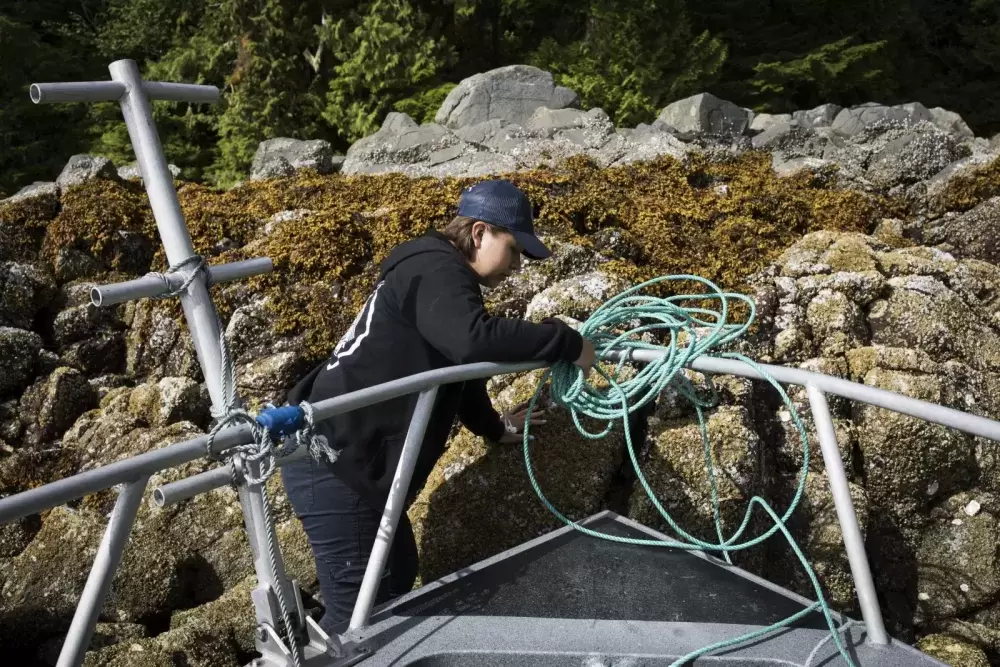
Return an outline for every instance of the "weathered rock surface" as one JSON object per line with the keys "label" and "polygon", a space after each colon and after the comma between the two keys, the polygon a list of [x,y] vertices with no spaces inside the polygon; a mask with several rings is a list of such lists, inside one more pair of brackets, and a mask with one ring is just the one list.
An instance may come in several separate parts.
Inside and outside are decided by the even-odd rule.
{"label": "weathered rock surface", "polygon": [[344,160],[341,156],[335,156],[329,142],[321,140],[301,140],[285,138],[276,138],[262,142],[255,153],[251,167],[250,180],[259,180],[289,175],[298,169],[307,168],[322,173],[330,173],[337,170]]}
{"label": "weathered rock surface", "polygon": [[109,159],[99,156],[82,154],[71,157],[55,182],[62,190],[98,178],[113,180],[119,180],[120,178],[114,165]]}
{"label": "weathered rock surface", "polygon": [[534,67],[522,65],[511,65],[475,75],[464,80],[449,93],[435,117],[435,122],[453,129],[472,126],[488,121],[500,119],[517,124],[523,124],[537,108],[560,109],[573,106],[579,101],[577,94],[566,88],[555,85],[551,74]]}

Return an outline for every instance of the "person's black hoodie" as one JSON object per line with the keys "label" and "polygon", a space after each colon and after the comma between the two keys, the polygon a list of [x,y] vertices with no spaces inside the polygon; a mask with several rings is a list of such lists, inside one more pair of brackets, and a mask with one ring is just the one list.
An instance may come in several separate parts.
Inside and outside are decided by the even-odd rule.
{"label": "person's black hoodie", "polygon": [[[555,317],[539,323],[491,316],[485,309],[477,276],[461,253],[441,233],[433,231],[395,247],[383,263],[374,290],[330,357],[293,388],[288,397],[288,403],[315,402],[432,369],[476,362],[575,361],[582,351],[582,335]],[[334,473],[380,510],[384,506],[418,396],[413,393],[344,414],[317,424],[317,428],[341,454],[332,467]],[[504,434],[504,426],[487,393],[485,379],[440,387],[408,493],[409,498],[419,491],[444,449],[456,416],[472,433],[496,441]]]}

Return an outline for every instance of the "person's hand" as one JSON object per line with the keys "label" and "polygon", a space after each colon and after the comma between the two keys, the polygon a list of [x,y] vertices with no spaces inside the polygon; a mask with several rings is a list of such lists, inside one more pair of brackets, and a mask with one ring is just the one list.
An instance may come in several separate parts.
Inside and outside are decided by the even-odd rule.
{"label": "person's hand", "polygon": [[583,338],[583,344],[580,357],[573,363],[582,369],[584,378],[589,377],[592,367],[596,362],[596,351],[593,345],[587,338]]}
{"label": "person's hand", "polygon": [[[506,431],[499,441],[502,444],[511,444],[523,442],[523,436],[527,414],[528,400],[503,413],[503,420],[505,424],[510,424],[515,428],[514,432]],[[535,409],[528,424],[531,426],[544,425],[547,421],[543,419],[538,419],[539,415],[544,415],[546,411],[543,409]],[[533,439],[534,435],[529,437]]]}

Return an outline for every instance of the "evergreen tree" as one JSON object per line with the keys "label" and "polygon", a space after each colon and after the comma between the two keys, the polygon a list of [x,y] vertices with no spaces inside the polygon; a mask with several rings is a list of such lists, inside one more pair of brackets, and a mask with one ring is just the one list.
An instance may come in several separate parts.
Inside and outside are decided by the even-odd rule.
{"label": "evergreen tree", "polygon": [[[373,0],[363,11],[322,26],[317,31],[320,44],[328,46],[337,62],[329,86],[323,118],[349,141],[354,141],[377,130],[383,118],[393,105],[437,80],[441,72],[453,58],[453,52],[445,42],[429,34],[427,18],[406,0]],[[441,88],[437,88],[435,97],[440,97]]]}
{"label": "evergreen tree", "polygon": [[726,46],[707,32],[693,33],[681,0],[591,0],[583,38],[564,45],[551,38],[545,40],[532,57],[534,64],[555,74],[559,83],[578,92],[585,107],[601,107],[619,125],[633,125],[653,120],[661,108],[671,101],[693,94],[707,87],[715,78],[726,58]]}
{"label": "evergreen tree", "polygon": [[54,180],[70,155],[85,150],[87,105],[79,104],[36,105],[30,100],[29,88],[32,83],[56,82],[108,77],[107,68],[95,60],[94,44],[97,31],[97,20],[102,10],[102,2],[85,0],[70,7],[54,0],[34,0],[30,2],[7,2],[0,5],[0,153],[0,197],[7,196],[35,180]]}

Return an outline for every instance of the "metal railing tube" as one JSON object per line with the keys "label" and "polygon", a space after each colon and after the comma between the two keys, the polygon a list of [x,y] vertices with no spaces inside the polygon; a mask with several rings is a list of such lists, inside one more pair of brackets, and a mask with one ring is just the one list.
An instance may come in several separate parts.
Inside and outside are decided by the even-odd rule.
{"label": "metal railing tube", "polygon": [[[193,497],[201,493],[205,493],[228,485],[233,482],[231,465],[216,468],[155,488],[152,493],[154,503],[159,507],[165,507]],[[301,446],[288,456],[275,458],[275,465],[279,467],[295,461],[302,460],[308,456],[308,450]]]}
{"label": "metal railing tube", "polygon": [[[165,469],[182,465],[205,456],[209,436],[205,435],[189,440],[122,460],[0,499],[0,524],[41,512],[91,494],[134,480],[138,477],[151,475]],[[252,442],[252,434],[245,425],[222,430],[217,436],[212,451],[217,452],[237,445]]]}
{"label": "metal railing tube", "polygon": [[[780,383],[805,386],[814,385],[826,394],[831,394],[862,402],[946,426],[967,433],[1000,442],[1000,422],[912,397],[839,378],[799,369],[763,364],[759,364],[760,368],[771,375]],[[736,375],[756,379],[765,379],[753,367],[741,361],[707,356],[701,356],[692,361],[691,368],[698,371],[722,375]],[[630,358],[643,362],[653,361],[663,353],[650,350],[636,350],[629,353]],[[614,352],[610,356],[617,359],[624,353]]]}
{"label": "metal railing tube", "polygon": [[29,89],[30,98],[35,104],[77,102],[90,102],[113,101],[119,100],[127,91],[125,84],[117,81],[93,81],[91,82],[46,83],[32,84]]}
{"label": "metal railing tube", "polygon": [[153,100],[172,101],[195,103],[217,103],[221,93],[216,86],[209,85],[176,83],[170,82],[158,82],[144,81],[143,86],[148,97]]}
{"label": "metal railing tube", "polygon": [[353,630],[366,626],[370,617],[389,552],[403,509],[426,429],[430,420],[438,389],[434,387],[421,393],[414,410],[395,472],[379,526],[350,622],[349,629]]}
{"label": "metal railing tube", "polygon": [[57,667],[78,667],[82,665],[93,635],[98,618],[103,608],[115,574],[119,565],[149,478],[146,476],[124,486],[118,497],[102,539],[57,662]]}
{"label": "metal railing tube", "polygon": [[807,391],[829,483],[856,589],[868,637],[875,644],[885,645],[889,644],[862,535],[853,503],[827,400],[823,392],[811,383]]}

